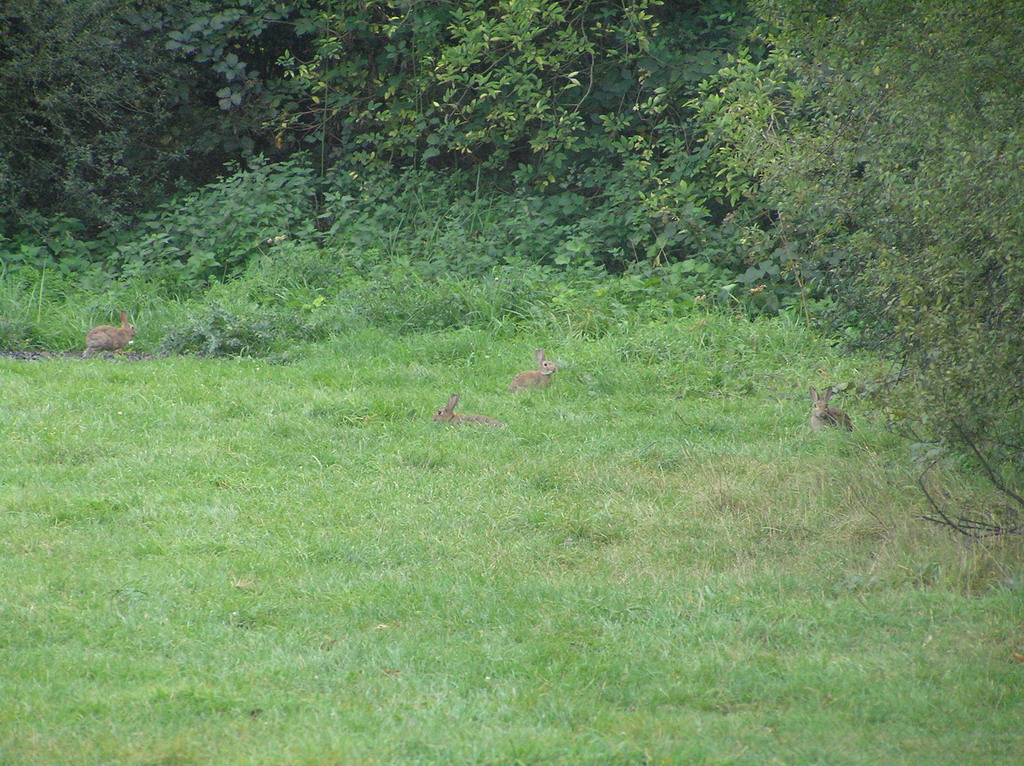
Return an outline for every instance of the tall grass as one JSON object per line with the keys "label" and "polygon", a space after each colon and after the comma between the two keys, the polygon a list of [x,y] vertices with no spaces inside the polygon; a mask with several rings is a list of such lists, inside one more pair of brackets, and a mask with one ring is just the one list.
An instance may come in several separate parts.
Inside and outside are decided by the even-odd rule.
{"label": "tall grass", "polygon": [[232,356],[280,355],[295,345],[371,328],[383,328],[403,334],[473,326],[506,336],[528,326],[566,337],[596,337],[628,325],[690,312],[688,304],[663,296],[653,298],[638,287],[644,280],[605,275],[586,265],[557,269],[526,263],[495,265],[479,273],[458,273],[431,259],[390,258],[379,253],[330,252],[286,242],[272,255],[256,258],[238,278],[187,291],[169,290],[164,279],[133,278],[110,282],[103,291],[83,289],[74,278],[46,268],[0,273],[0,349],[66,351],[80,348],[88,328],[116,320],[118,310],[127,310],[138,330],[133,349],[146,352],[182,352]]}
{"label": "tall grass", "polygon": [[[288,363],[172,357],[135,364],[103,359],[0,360],[0,466],[0,546],[5,582],[0,601],[0,763],[842,763],[1016,764],[1023,749],[1022,549],[1015,540],[967,547],[916,518],[924,509],[905,446],[855,393],[845,394],[857,431],[812,433],[807,426],[807,385],[865,379],[878,363],[837,353],[793,321],[743,321],[714,313],[586,330],[573,313],[547,323],[398,332],[353,325],[294,351]],[[562,368],[548,390],[511,395],[504,388],[540,345]],[[441,426],[429,417],[456,390],[463,410],[501,418],[506,429]],[[950,467],[942,475],[943,491],[966,502],[986,502],[986,486]]]}

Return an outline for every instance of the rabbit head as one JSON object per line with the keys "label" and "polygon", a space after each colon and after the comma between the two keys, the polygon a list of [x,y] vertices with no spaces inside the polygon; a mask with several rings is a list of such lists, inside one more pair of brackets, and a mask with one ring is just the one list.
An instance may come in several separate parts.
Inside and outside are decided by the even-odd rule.
{"label": "rabbit head", "polygon": [[557,372],[557,367],[554,362],[547,359],[543,349],[535,349],[535,357],[538,364],[538,372],[543,376],[550,376]]}
{"label": "rabbit head", "polygon": [[842,410],[827,404],[836,390],[831,386],[825,391],[822,397],[813,385],[809,390],[812,401],[810,420],[810,425],[813,430],[821,430],[828,427],[840,426],[849,431],[853,430],[852,422],[847,414]]}
{"label": "rabbit head", "polygon": [[460,394],[453,394],[449,399],[447,404],[443,407],[437,410],[433,418],[433,422],[449,422],[455,417],[454,413],[454,409],[458,402],[460,397]]}

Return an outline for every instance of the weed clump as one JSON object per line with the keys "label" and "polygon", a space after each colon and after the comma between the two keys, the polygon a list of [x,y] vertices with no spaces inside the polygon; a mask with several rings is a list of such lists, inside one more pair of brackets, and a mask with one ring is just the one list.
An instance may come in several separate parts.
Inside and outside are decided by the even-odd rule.
{"label": "weed clump", "polygon": [[264,356],[276,350],[287,340],[285,326],[273,312],[254,307],[250,313],[240,313],[216,304],[200,308],[185,324],[168,332],[159,346],[160,353],[174,353],[213,357],[222,356]]}

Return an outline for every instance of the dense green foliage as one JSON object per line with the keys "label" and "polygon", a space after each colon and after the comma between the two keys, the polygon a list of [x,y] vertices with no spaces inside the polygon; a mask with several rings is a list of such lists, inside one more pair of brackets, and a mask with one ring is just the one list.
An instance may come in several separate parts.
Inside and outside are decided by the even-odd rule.
{"label": "dense green foliage", "polygon": [[128,4],[107,0],[8,0],[0,3],[0,186],[0,234],[30,234],[34,245],[45,239],[59,255],[65,238],[89,238],[99,229],[118,226],[167,196],[180,178],[207,180],[228,156],[215,126],[216,110],[205,108],[202,95],[203,74],[186,63],[170,59],[161,37],[144,34],[132,23]]}
{"label": "dense green foliage", "polygon": [[711,224],[721,218],[700,181],[706,158],[694,146],[701,127],[687,119],[685,103],[743,41],[754,20],[743,2],[724,0],[664,4],[657,0],[571,5],[550,0],[416,3],[302,0],[288,4],[252,2],[244,8],[204,15],[199,8],[150,14],[149,24],[170,34],[170,47],[224,74],[225,86],[216,93],[228,114],[255,113],[278,151],[312,146],[320,174],[331,168],[366,182],[410,168],[486,171],[489,186],[542,195],[549,210],[580,227],[572,243],[589,259],[619,268],[638,258],[655,260],[708,255],[706,245],[719,237]]}
{"label": "dense green foliage", "polygon": [[[686,103],[744,40],[754,18],[738,0],[662,4],[654,0],[569,6],[551,1],[450,3],[336,2],[298,1],[285,5],[254,1],[218,11],[204,3],[152,4],[121,19],[112,8],[106,14],[123,38],[166,52],[164,78],[176,78],[164,112],[148,126],[130,122],[101,102],[105,115],[123,131],[109,140],[171,146],[195,159],[191,170],[199,174],[224,150],[234,145],[248,164],[261,153],[277,161],[303,151],[318,180],[306,189],[314,209],[288,208],[322,230],[344,213],[343,197],[361,199],[405,182],[407,172],[435,172],[431,184],[447,187],[445,177],[460,170],[478,198],[511,193],[525,200],[535,221],[546,222],[560,234],[546,258],[573,257],[621,270],[633,263],[699,262],[729,274],[747,268],[734,241],[718,227],[729,207],[704,181],[715,174],[696,141],[703,132]],[[137,232],[108,229],[96,243],[89,237],[111,219],[80,204],[76,195],[35,195],[9,205],[11,256],[35,262],[49,257],[75,270],[83,259],[108,264],[110,250],[140,241]],[[110,189],[96,189],[91,199],[104,214],[136,202],[137,186],[153,180],[125,166],[119,172],[133,181],[123,185],[109,172]],[[0,81],[23,110],[22,120],[45,123],[50,114],[16,91],[23,74],[12,66],[0,70]],[[44,45],[47,30],[27,24],[11,28],[14,43],[28,49]],[[0,152],[21,156],[33,150],[18,131],[9,131]],[[97,59],[68,77],[88,84],[108,77]],[[22,162],[9,170],[10,183],[27,188],[37,183]],[[153,258],[193,259],[173,242]],[[67,145],[90,144],[92,133],[68,129]],[[194,119],[195,137],[177,135],[170,127]],[[76,39],[74,44],[99,58],[101,48]],[[207,110],[215,101],[223,116],[214,126]],[[44,161],[68,164],[63,155],[43,152]],[[213,210],[197,231],[220,224]],[[40,217],[33,236],[25,237],[25,224]],[[234,252],[222,266],[237,266]],[[33,74],[33,58],[22,67]]]}

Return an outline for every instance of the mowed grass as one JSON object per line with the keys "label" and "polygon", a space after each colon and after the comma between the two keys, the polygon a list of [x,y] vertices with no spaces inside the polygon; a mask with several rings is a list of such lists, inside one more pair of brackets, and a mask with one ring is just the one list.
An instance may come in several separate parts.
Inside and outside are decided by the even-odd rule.
{"label": "mowed grass", "polygon": [[[844,397],[858,430],[815,434],[807,428],[807,386],[868,379],[873,361],[842,356],[786,320],[756,323],[706,316],[596,338],[498,337],[476,329],[400,337],[370,331],[295,350],[291,364],[175,358],[133,363],[107,359],[0,360],[0,558],[0,762],[5,764],[806,763],[1019,764],[1024,756],[1024,556],[1016,540],[969,546],[915,517],[926,510],[906,444],[884,429],[884,417],[852,394]],[[529,367],[537,344],[563,366],[550,390],[511,395],[504,390],[513,373]],[[507,428],[434,425],[430,415],[457,391],[461,411],[498,417]],[[991,500],[986,485],[950,469],[940,476],[944,493],[975,502]]]}

